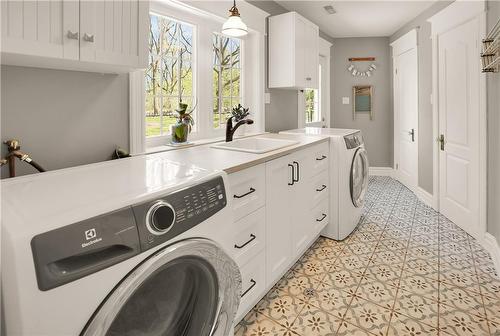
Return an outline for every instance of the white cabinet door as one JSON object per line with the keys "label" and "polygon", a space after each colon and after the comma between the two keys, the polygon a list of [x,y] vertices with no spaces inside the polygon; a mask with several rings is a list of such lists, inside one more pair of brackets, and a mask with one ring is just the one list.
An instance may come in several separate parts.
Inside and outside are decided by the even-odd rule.
{"label": "white cabinet door", "polygon": [[306,52],[304,60],[305,82],[304,87],[314,89],[318,89],[319,85],[319,31],[317,26],[316,26],[309,23],[304,26],[305,46],[305,52]]}
{"label": "white cabinet door", "polygon": [[77,60],[79,56],[79,2],[70,0],[40,0],[36,1],[2,0],[1,5],[2,37],[1,45],[2,53],[32,56],[50,57],[62,59],[70,59]]}
{"label": "white cabinet door", "polygon": [[309,198],[310,194],[308,191],[310,181],[308,177],[310,168],[307,164],[308,159],[310,155],[308,150],[302,150],[293,154],[291,158],[294,169],[294,181],[289,191],[291,200],[288,212],[292,213],[291,220],[294,254],[295,255],[301,254],[306,248],[312,238],[313,228],[309,225],[310,221],[310,200]]}
{"label": "white cabinet door", "polygon": [[147,43],[149,27],[148,2],[138,0],[104,1],[80,1],[80,8],[81,29],[80,56],[81,61],[137,67],[146,67],[147,61]]}
{"label": "white cabinet door", "polygon": [[304,19],[297,15],[295,22],[295,70],[294,68],[295,76],[295,87],[306,87],[306,63],[307,47],[308,41],[307,43],[306,29],[307,23]]}
{"label": "white cabinet door", "polygon": [[266,266],[266,273],[267,283],[272,283],[284,273],[292,260],[294,256],[292,246],[292,231],[290,225],[291,218],[290,189],[290,185],[292,182],[292,172],[290,156],[288,155],[266,163]]}
{"label": "white cabinet door", "polygon": [[311,88],[318,89],[319,51],[319,31],[317,26],[295,12],[290,12],[269,18],[269,88],[292,88],[296,89]]}

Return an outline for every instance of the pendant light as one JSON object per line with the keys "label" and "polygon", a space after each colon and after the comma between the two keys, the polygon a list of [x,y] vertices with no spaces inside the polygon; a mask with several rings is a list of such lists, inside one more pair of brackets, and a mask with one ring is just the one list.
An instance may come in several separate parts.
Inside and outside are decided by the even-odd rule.
{"label": "pendant light", "polygon": [[223,24],[222,31],[223,34],[234,37],[240,37],[246,35],[248,32],[246,24],[241,20],[240,15],[235,3],[235,0],[233,0],[233,5],[229,11],[230,15],[226,22]]}

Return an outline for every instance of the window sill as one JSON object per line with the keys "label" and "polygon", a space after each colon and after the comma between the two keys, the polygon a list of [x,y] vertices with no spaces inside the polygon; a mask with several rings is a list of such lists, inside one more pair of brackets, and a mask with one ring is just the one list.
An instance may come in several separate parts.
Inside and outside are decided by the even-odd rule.
{"label": "window sill", "polygon": [[[170,151],[183,149],[191,147],[198,146],[215,143],[224,141],[226,137],[215,137],[217,138],[212,138],[195,140],[191,141],[187,144],[183,145],[164,145],[158,146],[148,147],[145,152],[141,153],[134,154],[134,156],[151,154]],[[254,133],[249,133],[242,135],[238,136],[234,136],[234,139],[238,139],[260,135],[268,133],[269,132],[258,132]]]}

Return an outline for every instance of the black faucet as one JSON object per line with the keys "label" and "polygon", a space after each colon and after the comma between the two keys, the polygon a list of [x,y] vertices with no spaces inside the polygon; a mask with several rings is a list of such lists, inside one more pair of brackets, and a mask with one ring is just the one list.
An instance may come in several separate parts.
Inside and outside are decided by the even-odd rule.
{"label": "black faucet", "polygon": [[233,118],[235,117],[231,117],[227,119],[226,128],[226,142],[229,142],[233,140],[233,135],[237,128],[244,124],[249,124],[249,125],[254,123],[254,121],[250,119],[244,119],[239,121],[233,126]]}

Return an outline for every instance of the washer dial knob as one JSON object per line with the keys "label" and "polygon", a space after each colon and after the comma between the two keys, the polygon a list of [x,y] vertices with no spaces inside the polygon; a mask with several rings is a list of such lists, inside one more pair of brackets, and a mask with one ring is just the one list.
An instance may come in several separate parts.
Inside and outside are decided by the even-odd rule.
{"label": "washer dial knob", "polygon": [[175,211],[171,204],[161,200],[154,203],[148,211],[146,215],[146,224],[147,228],[152,234],[157,235],[162,235],[168,232],[173,226],[176,218]]}

